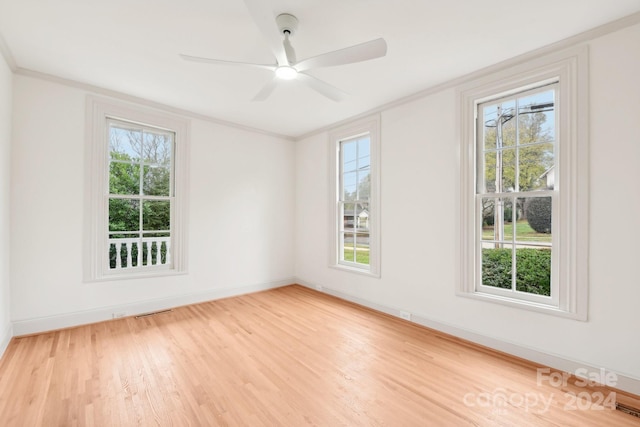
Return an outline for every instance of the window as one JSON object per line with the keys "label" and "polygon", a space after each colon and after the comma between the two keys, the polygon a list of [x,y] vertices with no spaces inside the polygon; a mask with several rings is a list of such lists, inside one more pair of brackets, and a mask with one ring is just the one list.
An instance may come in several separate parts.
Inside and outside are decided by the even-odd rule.
{"label": "window", "polygon": [[378,172],[379,120],[375,118],[362,121],[350,126],[340,128],[330,134],[330,155],[332,159],[331,212],[333,234],[334,238],[331,246],[330,265],[339,268],[379,276],[379,221]]}
{"label": "window", "polygon": [[91,132],[89,152],[92,167],[88,168],[91,197],[91,204],[88,208],[88,255],[86,272],[87,280],[173,274],[185,271],[185,209],[186,177],[185,173],[188,138],[188,125],[186,121],[143,109],[113,103],[89,97],[89,124]]}
{"label": "window", "polygon": [[557,215],[557,192],[552,178],[557,170],[555,163],[556,84],[544,86],[499,99],[478,104],[476,154],[478,165],[476,171],[476,205],[478,227],[481,231],[477,244],[479,260],[479,267],[477,288],[483,292],[541,302],[557,304],[557,287],[551,288],[552,277],[552,260],[558,252],[553,249],[553,217]]}
{"label": "window", "polygon": [[536,60],[530,66],[496,73],[495,79],[487,78],[472,82],[461,91],[462,132],[461,137],[461,198],[459,294],[534,310],[586,320],[588,203],[587,197],[588,175],[588,157],[586,115],[586,80],[579,70],[585,70],[586,51],[580,50],[564,56],[558,54]]}
{"label": "window", "polygon": [[162,266],[171,268],[171,212],[175,197],[174,190],[173,157],[175,133],[119,120],[107,119],[109,144],[109,169],[108,222],[109,270]]}

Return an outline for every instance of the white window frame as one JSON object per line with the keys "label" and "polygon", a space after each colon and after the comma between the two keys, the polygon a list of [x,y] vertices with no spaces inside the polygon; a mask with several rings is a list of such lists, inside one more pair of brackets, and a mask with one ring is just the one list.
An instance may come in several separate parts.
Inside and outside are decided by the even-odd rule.
{"label": "white window frame", "polygon": [[[458,261],[456,287],[458,295],[530,310],[586,321],[588,308],[588,166],[588,54],[586,45],[535,58],[523,63],[478,78],[460,87],[458,91],[458,105],[460,122],[460,164],[459,193]],[[476,208],[477,142],[477,112],[479,104],[557,82],[556,108],[557,112],[555,159],[557,167],[554,190],[556,194],[553,221],[552,296],[547,299],[513,293],[489,292],[480,285],[481,257],[478,241],[482,237],[477,215],[481,215]]]}
{"label": "white window frame", "polygon": [[[380,277],[380,115],[375,115],[344,125],[329,132],[329,175],[330,183],[329,187],[330,229],[331,233],[329,245],[329,266],[340,270],[363,274],[375,277]],[[369,208],[369,266],[341,260],[340,236],[342,219],[339,207],[340,174],[340,142],[350,140],[363,135],[368,135],[370,140],[370,178],[371,182]]]}
{"label": "white window frame", "polygon": [[[138,105],[87,95],[86,125],[87,134],[86,138],[85,199],[88,203],[85,204],[85,260],[84,277],[85,281],[94,281],[164,276],[168,275],[183,274],[187,272],[187,248],[188,164],[190,129],[190,122],[186,119]],[[119,120],[171,132],[175,135],[173,159],[174,193],[171,214],[171,265],[145,266],[144,268],[120,269],[115,271],[109,268],[108,257],[108,248],[109,151],[108,128],[109,120]]]}

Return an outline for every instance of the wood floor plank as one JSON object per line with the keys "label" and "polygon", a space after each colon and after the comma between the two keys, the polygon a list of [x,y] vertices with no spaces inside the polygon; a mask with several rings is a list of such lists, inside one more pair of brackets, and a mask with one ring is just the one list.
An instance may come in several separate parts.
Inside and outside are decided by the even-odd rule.
{"label": "wood floor plank", "polygon": [[458,339],[298,286],[289,286],[280,289],[179,308],[155,316],[122,319],[26,337],[14,338],[0,362],[0,426],[411,426],[640,426],[640,418],[573,398],[586,390],[571,384],[559,387],[538,383],[534,364],[478,347]]}

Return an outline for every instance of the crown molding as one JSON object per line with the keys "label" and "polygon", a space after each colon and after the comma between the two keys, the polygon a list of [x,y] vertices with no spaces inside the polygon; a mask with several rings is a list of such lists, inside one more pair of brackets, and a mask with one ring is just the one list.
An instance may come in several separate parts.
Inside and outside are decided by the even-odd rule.
{"label": "crown molding", "polygon": [[606,35],[640,23],[640,12],[638,12],[559,41],[497,63],[435,85],[421,91],[382,105],[362,113],[304,134],[300,135],[294,138],[298,141],[321,133],[330,131],[336,128],[371,115],[380,113],[415,101],[445,90],[454,88],[468,82],[538,58],[583,44]]}
{"label": "crown molding", "polygon": [[375,114],[421,99],[444,90],[453,88],[467,82],[551,53],[575,46],[640,23],[640,12],[638,12],[602,25],[562,40],[478,70],[468,74],[445,81],[413,94],[390,102],[348,118],[300,135],[285,135],[247,126],[164,104],[81,82],[18,67],[9,48],[0,33],[0,52],[11,69],[16,74],[41,79],[124,100],[137,103],[168,112],[221,125],[291,141],[298,141],[366,117]]}
{"label": "crown molding", "polygon": [[141,105],[165,112],[183,116],[187,118],[200,120],[245,131],[264,135],[290,141],[295,141],[294,137],[247,126],[198,113],[184,109],[157,102],[105,88],[86,83],[81,82],[20,67],[17,67],[14,71],[15,74],[27,77],[34,78],[51,82],[97,94]]}

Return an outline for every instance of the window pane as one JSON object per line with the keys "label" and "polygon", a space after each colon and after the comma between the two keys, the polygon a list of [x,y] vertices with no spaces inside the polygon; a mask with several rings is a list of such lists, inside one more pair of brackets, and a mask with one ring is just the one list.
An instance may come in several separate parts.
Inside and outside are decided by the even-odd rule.
{"label": "window pane", "polygon": [[370,141],[368,137],[364,138],[358,139],[358,169],[362,169],[368,167],[370,164]]}
{"label": "window pane", "polygon": [[343,187],[341,196],[343,201],[356,200],[357,194],[357,171],[346,173],[343,176],[342,183]]}
{"label": "window pane", "polygon": [[355,208],[357,206],[353,203],[345,203],[343,206],[343,231],[355,231]]}
{"label": "window pane", "polygon": [[[539,234],[532,229],[528,223],[525,214],[525,208],[526,198],[516,198],[515,201],[515,205],[514,214],[516,215],[515,236],[515,240],[518,242],[523,242],[532,241],[538,239]],[[549,242],[551,241],[549,237]]]}
{"label": "window pane", "polygon": [[130,195],[140,195],[140,168],[139,164],[125,163],[111,161],[109,167],[110,171],[109,178],[109,194]]}
{"label": "window pane", "polygon": [[143,201],[143,230],[170,230],[170,201]]}
{"label": "window pane", "polygon": [[504,102],[498,110],[497,143],[498,147],[502,146],[503,147],[514,146],[516,143],[516,120],[514,119],[515,113],[515,100]]}
{"label": "window pane", "polygon": [[510,146],[514,146],[516,142],[516,128],[514,119],[515,111],[515,100],[511,100],[503,103],[485,106],[483,109],[484,131],[484,136],[483,146],[485,150]]}
{"label": "window pane", "polygon": [[343,233],[342,237],[343,239],[343,249],[342,260],[346,261],[355,262],[360,264],[369,265],[369,255],[370,251],[369,242],[369,237],[368,233]]}
{"label": "window pane", "polygon": [[551,242],[552,220],[552,198],[548,196],[544,197],[530,197],[525,200],[524,205],[525,217],[529,227],[533,230],[531,235],[533,240],[544,242]]}
{"label": "window pane", "polygon": [[482,212],[482,240],[495,240],[495,198],[482,198],[481,206]]}
{"label": "window pane", "polygon": [[483,107],[484,123],[483,127],[484,131],[483,140],[484,138],[483,145],[485,150],[490,149],[496,149],[497,109],[497,105]]}
{"label": "window pane", "polygon": [[140,204],[138,200],[130,199],[113,199],[109,199],[109,231],[139,231],[140,209]]}
{"label": "window pane", "polygon": [[519,247],[516,251],[516,291],[541,295],[550,296],[551,278],[551,249],[547,248],[523,247]]}
{"label": "window pane", "polygon": [[545,143],[519,148],[519,179],[520,191],[529,191],[543,189],[553,189],[554,185],[554,173],[553,169],[554,161],[554,145],[549,143]]}
{"label": "window pane", "polygon": [[354,244],[356,239],[354,233],[342,233],[343,245],[343,249],[342,260],[347,261],[355,262],[356,258]]}
{"label": "window pane", "polygon": [[359,203],[357,206],[356,227],[358,231],[368,231],[369,227],[369,203]]}
{"label": "window pane", "polygon": [[513,191],[515,186],[515,149],[507,149],[490,152],[484,154],[484,175],[485,189],[480,189],[480,192],[494,193],[495,192],[506,192]]}
{"label": "window pane", "polygon": [[498,210],[502,209],[503,227],[503,239],[506,241],[512,241],[513,237],[514,227],[514,218],[513,199],[509,198],[502,198],[498,200],[501,205],[502,206],[498,206]]}
{"label": "window pane", "polygon": [[355,237],[355,252],[356,262],[362,264],[369,265],[369,255],[370,251],[369,238],[369,233],[357,233]]}
{"label": "window pane", "polygon": [[342,171],[343,173],[356,171],[357,167],[356,147],[356,141],[350,142],[341,142],[342,160]]}
{"label": "window pane", "polygon": [[143,136],[143,158],[146,163],[168,167],[170,164],[172,148],[172,139],[171,135],[167,134],[151,132],[146,131]]}
{"label": "window pane", "polygon": [[506,289],[512,289],[512,245],[507,244],[494,246],[489,244],[483,244],[482,253],[482,285]]}
{"label": "window pane", "polygon": [[170,170],[168,167],[158,166],[150,166],[144,165],[144,174],[143,189],[145,195],[162,196],[170,196]]}
{"label": "window pane", "polygon": [[518,99],[518,106],[519,143],[522,144],[546,142],[553,142],[555,139],[555,119],[554,90],[544,92],[535,94]]}
{"label": "window pane", "polygon": [[139,160],[141,156],[142,136],[142,131],[137,129],[129,129],[124,124],[118,125],[111,123],[109,127],[109,139],[110,159],[126,160]]}
{"label": "window pane", "polygon": [[482,240],[512,241],[513,235],[513,219],[514,211],[512,198],[482,198],[483,217],[482,232]]}
{"label": "window pane", "polygon": [[357,200],[369,200],[370,194],[370,171],[368,166],[365,168],[359,170],[358,175]]}

